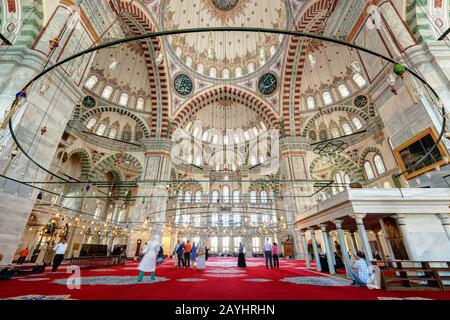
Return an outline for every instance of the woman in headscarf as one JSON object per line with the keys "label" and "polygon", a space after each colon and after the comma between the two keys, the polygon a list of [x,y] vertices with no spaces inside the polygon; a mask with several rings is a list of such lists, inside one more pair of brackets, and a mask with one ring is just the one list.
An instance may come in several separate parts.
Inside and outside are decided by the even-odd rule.
{"label": "woman in headscarf", "polygon": [[206,252],[205,247],[203,244],[199,244],[197,251],[197,269],[200,270],[206,269],[205,268],[205,262]]}
{"label": "woman in headscarf", "polygon": [[192,264],[192,267],[195,267],[195,263],[196,263],[198,247],[196,245],[194,241],[192,244],[190,258],[190,260]]}
{"label": "woman in headscarf", "polygon": [[138,278],[138,282],[142,281],[144,277],[146,272],[150,272],[151,276],[151,280],[154,281],[155,279],[156,260],[158,251],[159,251],[161,245],[160,242],[160,237],[157,235],[155,235],[150,243],[144,247],[142,252],[143,256],[141,260],[138,268],[140,271]]}
{"label": "woman in headscarf", "polygon": [[245,268],[246,268],[245,253],[245,247],[241,242],[239,245],[238,266],[238,267]]}

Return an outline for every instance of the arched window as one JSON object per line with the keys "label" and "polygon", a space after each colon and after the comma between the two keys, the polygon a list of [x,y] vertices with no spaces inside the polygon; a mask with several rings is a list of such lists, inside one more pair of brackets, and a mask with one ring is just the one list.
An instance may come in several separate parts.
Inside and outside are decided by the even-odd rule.
{"label": "arched window", "polygon": [[129,131],[124,131],[122,135],[122,137],[123,141],[127,141],[127,142],[131,141],[131,132]]}
{"label": "arched window", "polygon": [[89,130],[90,129],[94,128],[97,122],[97,119],[94,117],[93,117],[89,119],[86,126]]}
{"label": "arched window", "polygon": [[119,99],[118,104],[121,106],[126,107],[128,104],[129,96],[128,94],[124,92],[125,93],[121,93]]}
{"label": "arched window", "polygon": [[100,123],[96,131],[96,134],[102,136],[104,135],[107,129],[107,125],[104,123]]}
{"label": "arched window", "polygon": [[114,90],[112,86],[109,85],[105,86],[105,87],[102,92],[101,97],[107,100],[109,100],[111,98],[113,91]]}
{"label": "arched window", "polygon": [[348,173],[344,175],[344,181],[346,184],[350,184],[351,183],[351,179],[349,174]]}
{"label": "arched window", "polygon": [[144,110],[145,105],[145,101],[143,97],[138,97],[137,101],[136,102],[136,109],[141,111]]}
{"label": "arched window", "polygon": [[206,131],[203,133],[202,140],[204,142],[206,142],[208,139],[209,135],[208,131]]}
{"label": "arched window", "polygon": [[264,191],[261,191],[260,195],[261,203],[267,203],[268,201],[268,196],[267,191],[263,190]]}
{"label": "arched window", "polygon": [[199,189],[197,192],[196,190],[195,197],[195,203],[201,203],[202,193]]}
{"label": "arched window", "polygon": [[346,122],[342,124],[342,128],[343,128],[345,134],[348,135],[352,134],[353,132],[353,131],[350,125],[348,125],[350,124]]}
{"label": "arched window", "polygon": [[94,89],[94,88],[97,84],[99,80],[98,76],[94,75],[92,75],[88,77],[84,84],[85,87],[90,90]]}
{"label": "arched window", "polygon": [[213,192],[212,190],[211,198],[211,202],[214,203],[218,203],[219,201],[219,191],[215,190]]}
{"label": "arched window", "polygon": [[94,212],[94,219],[99,219],[101,215],[102,211],[102,208],[101,207],[97,207]]}
{"label": "arched window", "polygon": [[332,138],[338,138],[340,135],[339,129],[335,127],[334,126],[331,130],[331,134]]}
{"label": "arched window", "polygon": [[223,201],[226,203],[228,203],[230,199],[230,189],[228,185],[225,185],[223,188]]}
{"label": "arched window", "polygon": [[313,96],[308,96],[306,99],[307,109],[310,110],[314,110],[316,108],[316,104],[315,99]]}
{"label": "arched window", "polygon": [[322,94],[322,98],[325,106],[331,105],[333,103],[333,99],[331,93],[328,91],[324,91]]}
{"label": "arched window", "polygon": [[373,160],[375,165],[376,170],[379,176],[385,173],[386,171],[386,169],[383,161],[381,156],[377,154],[378,155],[375,155]]}
{"label": "arched window", "polygon": [[239,203],[240,201],[240,192],[239,190],[235,190],[234,192],[233,190],[233,203]]}
{"label": "arched window", "polygon": [[240,137],[238,133],[235,133],[234,136],[234,140],[235,144],[240,144]]}
{"label": "arched window", "polygon": [[256,191],[251,191],[250,194],[250,202],[252,203],[256,203],[257,201],[257,195]]}
{"label": "arched window", "polygon": [[357,118],[356,116],[352,118],[352,122],[357,130],[360,130],[363,126],[362,122],[361,121],[358,117]]}
{"label": "arched window", "polygon": [[323,129],[319,131],[319,137],[321,141],[327,140],[328,138],[328,136],[326,130]]}
{"label": "arched window", "polygon": [[371,180],[375,178],[375,177],[372,165],[371,164],[369,161],[365,161],[364,164],[364,169],[366,176],[367,180]]}
{"label": "arched window", "polygon": [[135,141],[141,141],[143,139],[144,135],[142,131],[136,131],[135,136]]}
{"label": "arched window", "polygon": [[192,192],[190,191],[186,191],[185,193],[184,202],[186,203],[190,203],[192,200]]}
{"label": "arched window", "polygon": [[115,139],[116,138],[118,133],[118,129],[114,127],[112,129],[111,127],[108,133],[108,137],[112,139]]}
{"label": "arched window", "polygon": [[337,189],[339,191],[341,191],[345,188],[341,185],[343,184],[342,176],[340,172],[336,172],[334,179],[335,179],[336,184],[338,184]]}
{"label": "arched window", "polygon": [[351,94],[347,86],[348,85],[343,84],[339,84],[337,88],[339,93],[342,98],[345,98],[351,95]]}
{"label": "arched window", "polygon": [[316,140],[317,138],[316,132],[313,130],[312,129],[309,133],[309,138],[312,140]]}
{"label": "arched window", "polygon": [[352,77],[353,81],[356,83],[359,88],[364,88],[362,87],[366,86],[367,82],[363,76],[359,73],[354,73]]}

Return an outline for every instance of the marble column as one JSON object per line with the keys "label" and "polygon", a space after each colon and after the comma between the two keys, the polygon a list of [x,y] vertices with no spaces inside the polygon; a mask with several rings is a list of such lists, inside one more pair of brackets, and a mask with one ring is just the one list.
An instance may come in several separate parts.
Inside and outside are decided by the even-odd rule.
{"label": "marble column", "polygon": [[371,248],[369,243],[368,238],[363,221],[363,218],[367,215],[363,214],[356,214],[352,217],[355,219],[357,226],[358,232],[358,236],[366,256],[366,260],[368,261],[372,261],[373,260],[373,256]]}
{"label": "marble column", "polygon": [[382,218],[380,218],[379,221],[381,229],[381,233],[387,247],[389,255],[389,257],[391,260],[395,260],[395,256],[389,239],[388,239],[386,230],[384,224],[384,222]]}
{"label": "marble column", "polygon": [[450,242],[450,214],[439,214],[437,215],[440,220],[448,239],[449,239]]}
{"label": "marble column", "polygon": [[305,230],[301,230],[300,233],[300,237],[302,242],[303,250],[304,252],[307,269],[311,269],[310,256],[309,256],[307,239],[306,238]]}
{"label": "marble column", "polygon": [[314,228],[309,228],[309,229],[311,233],[312,243],[314,255],[316,266],[317,271],[322,271],[318,249],[315,232]]}
{"label": "marble column", "polygon": [[406,215],[398,214],[393,217],[396,219],[398,227],[402,236],[403,242],[403,243],[408,254],[409,260],[417,260],[417,256],[415,252],[414,248],[411,243],[409,236],[409,234],[406,228]]}
{"label": "marble column", "polygon": [[344,237],[344,232],[342,229],[342,220],[334,220],[333,222],[336,226],[338,237],[341,248],[343,258],[345,267],[348,274],[351,267],[351,263],[346,244]]}
{"label": "marble column", "polygon": [[321,224],[317,226],[319,226],[321,230],[327,258],[327,261],[329,269],[329,273],[331,274],[335,274],[335,270],[333,260],[333,255],[331,251],[329,237],[328,239],[328,234],[326,229],[326,225],[325,224]]}
{"label": "marble column", "polygon": [[333,238],[330,234],[329,232],[328,236],[329,242],[329,246],[331,250],[332,260],[333,260],[333,264],[336,265],[336,261],[335,257],[334,252],[337,252],[337,250],[334,243]]}
{"label": "marble column", "polygon": [[351,252],[356,253],[357,249],[353,236],[352,232],[350,230],[347,235],[348,243],[349,241],[350,245]]}

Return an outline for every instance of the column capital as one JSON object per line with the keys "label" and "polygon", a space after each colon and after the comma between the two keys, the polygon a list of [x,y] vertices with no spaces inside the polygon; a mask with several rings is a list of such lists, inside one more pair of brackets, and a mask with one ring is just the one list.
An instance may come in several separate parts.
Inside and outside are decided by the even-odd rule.
{"label": "column capital", "polygon": [[363,220],[366,216],[366,214],[362,214],[358,213],[360,214],[354,214],[353,213],[352,218],[355,219],[356,223],[359,224],[363,224]]}
{"label": "column capital", "polygon": [[342,226],[343,220],[333,220],[332,222],[335,224],[337,229],[342,229]]}
{"label": "column capital", "polygon": [[326,232],[327,231],[326,227],[327,229],[327,225],[325,224],[319,224],[318,226],[321,230],[322,232]]}
{"label": "column capital", "polygon": [[393,216],[396,220],[399,225],[405,225],[406,223],[405,221],[406,215],[402,214],[397,214]]}
{"label": "column capital", "polygon": [[441,213],[436,215],[441,221],[442,225],[450,225],[450,214],[448,213]]}

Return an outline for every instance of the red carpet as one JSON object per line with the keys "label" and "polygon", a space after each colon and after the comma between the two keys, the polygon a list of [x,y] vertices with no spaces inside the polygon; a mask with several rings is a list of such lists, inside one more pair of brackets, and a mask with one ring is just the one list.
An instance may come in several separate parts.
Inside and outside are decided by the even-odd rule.
{"label": "red carpet", "polygon": [[172,260],[167,260],[156,272],[159,281],[151,283],[149,277],[145,278],[144,283],[137,283],[137,263],[131,261],[125,266],[81,271],[81,289],[70,290],[66,285],[70,273],[66,273],[65,266],[61,267],[57,274],[45,274],[21,277],[8,281],[0,281],[0,299],[8,298],[25,299],[52,299],[109,300],[113,299],[124,300],[128,299],[177,300],[292,300],[343,300],[410,299],[443,299],[450,300],[450,292],[389,292],[349,286],[347,282],[338,277],[331,277],[311,271],[305,270],[304,261],[281,261],[279,270],[265,269],[263,259],[247,259],[248,267],[244,269],[236,268],[236,258],[210,258],[206,270],[201,271],[194,269],[174,269]]}

